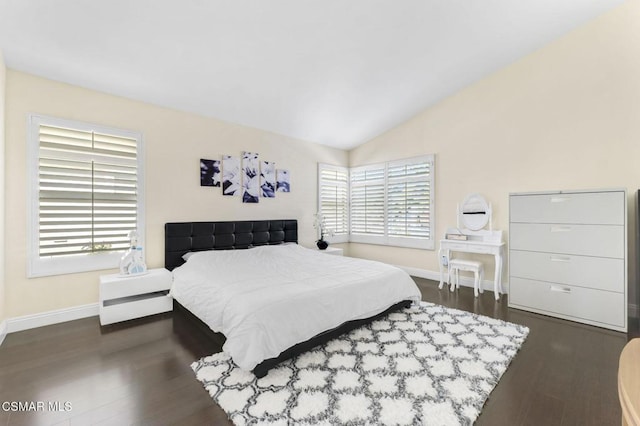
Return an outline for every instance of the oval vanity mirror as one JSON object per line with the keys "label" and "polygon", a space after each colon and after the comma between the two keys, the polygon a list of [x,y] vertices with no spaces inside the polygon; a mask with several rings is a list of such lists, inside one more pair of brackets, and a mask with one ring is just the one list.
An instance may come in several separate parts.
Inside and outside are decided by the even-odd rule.
{"label": "oval vanity mirror", "polygon": [[477,193],[473,193],[466,197],[462,204],[460,214],[461,220],[464,227],[470,230],[477,231],[482,229],[489,223],[491,214],[491,208],[483,196]]}

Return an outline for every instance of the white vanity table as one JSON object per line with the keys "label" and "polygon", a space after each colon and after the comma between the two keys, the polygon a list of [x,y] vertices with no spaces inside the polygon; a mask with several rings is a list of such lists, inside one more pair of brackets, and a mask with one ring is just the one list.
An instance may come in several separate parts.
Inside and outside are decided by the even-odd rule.
{"label": "white vanity table", "polygon": [[[439,259],[440,279],[439,288],[443,288],[446,267],[443,263],[443,259],[449,260],[452,252],[460,252],[493,255],[495,260],[494,289],[497,295],[502,292],[501,281],[505,244],[502,238],[502,231],[491,230],[491,220],[492,212],[491,207],[480,194],[470,194],[458,208],[457,228],[447,228],[445,238],[440,240]],[[489,224],[489,230],[483,229]]]}

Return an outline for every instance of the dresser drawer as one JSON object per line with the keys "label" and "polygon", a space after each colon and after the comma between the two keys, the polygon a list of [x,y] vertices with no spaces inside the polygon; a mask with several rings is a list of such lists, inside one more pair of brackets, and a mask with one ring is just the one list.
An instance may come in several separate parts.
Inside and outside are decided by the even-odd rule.
{"label": "dresser drawer", "polygon": [[624,294],[543,282],[513,277],[510,282],[509,305],[522,308],[565,317],[619,328],[625,328],[625,316],[624,303],[626,303]]}
{"label": "dresser drawer", "polygon": [[625,241],[624,226],[612,225],[580,225],[546,224],[512,223],[510,227],[510,248],[514,250],[520,250],[604,257],[618,258],[623,259],[625,255]]}
{"label": "dresser drawer", "polygon": [[457,251],[470,253],[487,254],[491,254],[496,248],[481,244],[451,242],[451,240],[446,240],[443,242],[441,242],[441,248],[446,249],[453,251]]}
{"label": "dresser drawer", "polygon": [[510,250],[510,276],[524,278],[603,290],[624,293],[624,259],[597,257],[556,254],[526,251]]}
{"label": "dresser drawer", "polygon": [[525,195],[510,195],[510,221],[515,222],[572,224],[600,224],[625,225],[625,191],[609,191],[607,192],[565,193]]}

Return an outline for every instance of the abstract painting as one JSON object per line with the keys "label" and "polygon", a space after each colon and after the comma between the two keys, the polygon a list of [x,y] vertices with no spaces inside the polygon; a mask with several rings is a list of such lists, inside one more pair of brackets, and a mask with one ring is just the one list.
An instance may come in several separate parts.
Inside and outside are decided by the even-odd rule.
{"label": "abstract painting", "polygon": [[243,203],[259,203],[260,180],[258,154],[256,153],[244,152],[242,157],[243,183],[242,182],[243,190],[242,199]]}
{"label": "abstract painting", "polygon": [[276,181],[275,163],[273,162],[262,161],[260,171],[260,188],[261,196],[267,198],[275,198]]}
{"label": "abstract painting", "polygon": [[200,182],[201,186],[221,187],[221,165],[219,160],[200,159]]}
{"label": "abstract painting", "polygon": [[240,158],[231,156],[224,155],[222,161],[222,185],[223,195],[227,195],[232,196],[239,192],[241,175],[240,170]]}
{"label": "abstract painting", "polygon": [[281,169],[277,169],[276,172],[277,188],[277,192],[290,192],[290,177],[289,170]]}

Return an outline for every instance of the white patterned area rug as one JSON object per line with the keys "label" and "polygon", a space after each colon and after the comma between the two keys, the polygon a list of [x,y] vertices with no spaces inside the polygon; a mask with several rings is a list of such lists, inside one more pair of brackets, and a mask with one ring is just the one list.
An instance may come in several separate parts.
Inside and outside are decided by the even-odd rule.
{"label": "white patterned area rug", "polygon": [[212,397],[236,425],[340,425],[344,424],[363,425],[446,425],[473,424],[486,400],[524,341],[529,331],[526,327],[421,301],[420,306],[407,308],[370,323],[290,360],[284,362],[260,379],[238,368],[225,353],[214,354],[193,363],[192,368]]}

